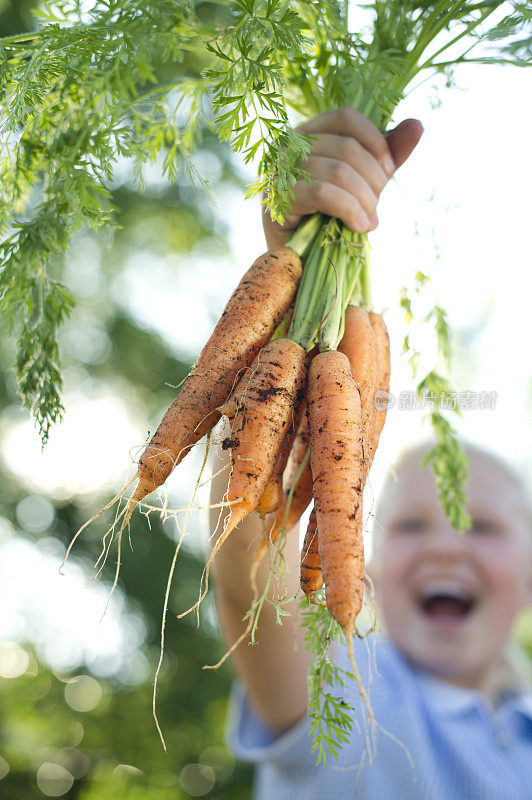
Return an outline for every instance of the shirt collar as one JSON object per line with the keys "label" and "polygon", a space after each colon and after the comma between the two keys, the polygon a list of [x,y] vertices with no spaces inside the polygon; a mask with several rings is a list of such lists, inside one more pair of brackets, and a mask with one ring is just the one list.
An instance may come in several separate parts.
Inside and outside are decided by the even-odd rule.
{"label": "shirt collar", "polygon": [[476,690],[455,686],[419,670],[418,679],[427,702],[437,713],[449,716],[458,716],[474,709],[483,709],[491,714],[506,710],[513,710],[532,721],[532,691],[520,689],[506,693],[496,710],[492,707],[483,693]]}
{"label": "shirt collar", "polygon": [[440,715],[453,716],[458,716],[476,708],[489,708],[488,701],[482,693],[476,690],[455,686],[417,669],[418,675],[418,680],[427,703]]}
{"label": "shirt collar", "polygon": [[466,712],[474,707],[488,706],[488,702],[481,692],[456,686],[436,677],[411,663],[397,647],[391,646],[396,659],[405,671],[416,676],[416,683],[420,687],[426,702],[437,714],[458,715]]}
{"label": "shirt collar", "polygon": [[[387,642],[391,648],[396,659],[406,671],[416,674],[416,678],[426,701],[437,713],[450,716],[463,714],[475,708],[484,710],[493,713],[493,708],[483,693],[477,690],[456,686],[432,675],[408,661],[399,649]],[[515,690],[506,692],[497,710],[503,708],[511,708],[532,721],[532,690],[525,686],[517,686]]]}

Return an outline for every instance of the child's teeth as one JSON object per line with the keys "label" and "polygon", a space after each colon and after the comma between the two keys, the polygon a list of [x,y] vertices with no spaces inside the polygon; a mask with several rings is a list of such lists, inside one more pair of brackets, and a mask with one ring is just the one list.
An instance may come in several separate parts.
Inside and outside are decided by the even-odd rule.
{"label": "child's teeth", "polygon": [[470,593],[469,593],[461,586],[453,582],[440,582],[428,585],[424,589],[423,594],[426,596],[430,596],[438,594],[454,596],[459,598],[468,599]]}

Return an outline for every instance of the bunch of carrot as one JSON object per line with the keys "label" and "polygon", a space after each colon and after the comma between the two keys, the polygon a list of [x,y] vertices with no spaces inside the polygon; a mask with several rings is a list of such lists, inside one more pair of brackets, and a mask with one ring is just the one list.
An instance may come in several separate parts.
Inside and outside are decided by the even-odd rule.
{"label": "bunch of carrot", "polygon": [[[333,309],[342,308],[341,338],[335,350],[324,344],[320,329],[298,342],[293,305],[303,269],[302,259],[312,260],[312,253],[324,245],[319,235],[324,222],[318,214],[307,221],[285,247],[268,252],[258,258],[239,283],[198,360],[140,458],[137,471],[138,484],[128,504],[125,522],[139,502],[164,483],[169,474],[202,436],[211,430],[223,415],[229,420],[230,434],[221,445],[231,451],[231,470],[226,499],[228,510],[221,533],[207,565],[207,575],[213,559],[227,537],[249,512],[257,510],[265,520],[265,536],[254,563],[254,572],[269,545],[276,542],[281,533],[292,529],[314,498],[314,505],[302,552],[301,585],[308,599],[315,603],[315,593],[324,583],[327,606],[350,640],[364,594],[364,563],[362,533],[362,494],[386,413],[375,409],[376,390],[388,390],[390,371],[389,342],[382,316],[333,297]],[[323,274],[326,281],[340,266],[331,262]],[[327,304],[319,311],[325,324],[332,318]]]}

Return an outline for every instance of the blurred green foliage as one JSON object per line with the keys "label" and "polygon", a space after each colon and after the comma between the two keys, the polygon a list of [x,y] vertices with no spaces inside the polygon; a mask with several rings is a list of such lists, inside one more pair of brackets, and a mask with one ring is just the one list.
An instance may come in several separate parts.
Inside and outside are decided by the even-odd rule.
{"label": "blurred green foliage", "polygon": [[[21,674],[0,671],[0,796],[5,800],[29,800],[49,796],[95,800],[178,800],[191,797],[238,800],[250,796],[250,769],[235,764],[223,741],[227,698],[232,675],[227,665],[215,673],[200,668],[217,660],[223,652],[212,607],[207,600],[200,629],[190,617],[176,623],[175,615],[196,600],[203,563],[189,548],[180,554],[169,610],[165,659],[159,681],[158,714],[169,752],[165,755],[152,718],[152,681],[158,658],[159,633],[164,588],[175,544],[157,517],[152,519],[150,532],[143,516],[132,519],[131,536],[136,548],[124,558],[118,585],[129,612],[140,615],[147,632],[141,651],[149,666],[143,679],[134,686],[120,680],[120,674],[104,680],[90,673],[90,665],[81,663],[71,674],[61,674],[40,661],[29,639],[0,652],[0,662],[9,665],[28,660]],[[185,183],[152,182],[140,189],[126,165],[112,188],[120,229],[98,236],[85,231],[66,260],[78,305],[62,336],[62,357],[65,368],[75,367],[78,381],[106,388],[118,386],[122,398],[144,412],[146,427],[155,424],[175,393],[169,384],[177,385],[190,368],[162,338],[142,323],[112,289],[118,279],[127,285],[129,260],[136,251],[149,252],[154,258],[191,253],[194,249],[228,255],[227,231],[204,195]],[[55,521],[43,535],[68,543],[76,528],[110,499],[100,494],[89,499],[73,497],[55,505]],[[40,538],[18,526],[16,509],[28,490],[4,470],[0,482],[0,515],[14,526],[14,537]],[[2,422],[18,403],[12,372],[13,344],[5,337],[0,350],[0,435],[6,429]],[[36,0],[0,0],[0,36],[23,31],[33,25],[30,11]],[[216,163],[217,185],[244,186],[227,147],[205,134],[205,148]],[[76,558],[92,568],[108,518],[97,521],[76,546]],[[112,582],[113,563],[103,570],[102,580]],[[47,599],[34,597],[35,620],[39,621],[39,605]],[[94,347],[87,333],[88,321],[97,335]],[[89,345],[75,349],[81,335]],[[172,292],[172,265],[170,269],[168,291]],[[78,273],[89,270],[81,282]],[[186,61],[174,69],[186,69]]]}

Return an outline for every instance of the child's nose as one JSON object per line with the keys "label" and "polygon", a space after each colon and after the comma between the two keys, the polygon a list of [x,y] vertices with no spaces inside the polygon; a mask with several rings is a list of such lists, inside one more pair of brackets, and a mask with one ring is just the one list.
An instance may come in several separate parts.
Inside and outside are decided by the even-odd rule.
{"label": "child's nose", "polygon": [[442,525],[432,530],[431,534],[425,539],[426,554],[433,555],[434,557],[454,559],[463,557],[467,550],[467,545],[466,536],[462,533],[454,530],[446,525]]}

